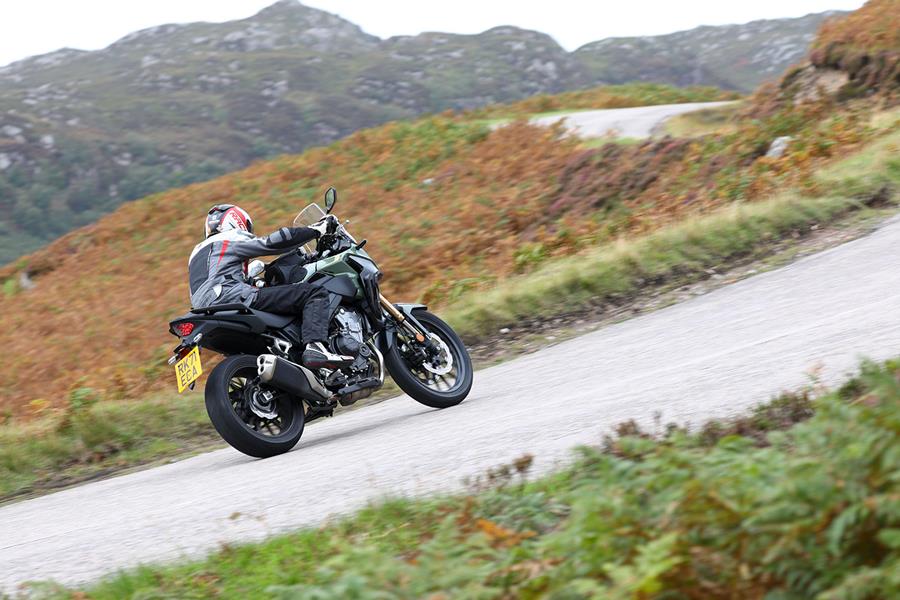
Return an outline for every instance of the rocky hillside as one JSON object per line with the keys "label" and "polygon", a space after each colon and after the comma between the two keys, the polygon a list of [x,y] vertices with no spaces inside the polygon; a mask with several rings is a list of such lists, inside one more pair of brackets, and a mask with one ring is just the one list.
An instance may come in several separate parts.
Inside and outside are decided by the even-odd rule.
{"label": "rocky hillside", "polygon": [[766,118],[778,111],[822,101],[844,103],[866,99],[890,107],[900,103],[900,0],[869,0],[865,5],[845,18],[829,21],[821,28],[807,60],[789,69],[779,81],[761,86],[747,106],[747,116]]}
{"label": "rocky hillside", "polygon": [[803,59],[815,37],[816,32],[826,19],[844,14],[833,11],[791,19],[763,20],[738,25],[706,26],[667,35],[647,37],[611,38],[585,45],[575,52],[575,56],[588,70],[591,75],[609,83],[636,81],[668,82],[677,85],[709,85],[749,92],[764,81],[777,79],[785,69]]}
{"label": "rocky hillside", "polygon": [[331,142],[356,130],[392,120],[448,109],[466,109],[530,96],[631,79],[713,84],[746,90],[762,78],[773,76],[803,53],[823,15],[756,23],[730,28],[701,28],[689,32],[639,40],[643,51],[635,53],[635,41],[618,40],[595,43],[569,54],[546,34],[501,26],[477,35],[430,33],[379,40],[344,19],[290,0],[282,0],[248,19],[220,24],[165,25],[133,33],[101,51],[87,52],[67,49],[21,61],[0,69],[0,209],[0,262],[6,262],[108,212],[123,202],[171,187],[207,179],[259,159]]}

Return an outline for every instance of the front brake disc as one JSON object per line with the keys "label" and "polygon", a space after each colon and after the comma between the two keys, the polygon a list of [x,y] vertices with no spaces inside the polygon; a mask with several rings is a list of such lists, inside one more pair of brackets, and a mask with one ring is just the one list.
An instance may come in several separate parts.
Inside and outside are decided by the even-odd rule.
{"label": "front brake disc", "polygon": [[423,362],[422,367],[429,372],[436,375],[444,375],[450,372],[453,367],[453,358],[448,346],[440,337],[433,333],[429,336],[434,343],[440,347],[440,357],[444,359],[440,366],[435,366],[435,359],[427,360]]}

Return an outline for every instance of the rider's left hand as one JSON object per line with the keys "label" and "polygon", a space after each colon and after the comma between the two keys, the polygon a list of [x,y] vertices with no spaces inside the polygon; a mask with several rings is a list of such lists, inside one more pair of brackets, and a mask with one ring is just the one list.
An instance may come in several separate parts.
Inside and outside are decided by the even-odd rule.
{"label": "rider's left hand", "polygon": [[317,237],[321,237],[327,233],[329,233],[330,225],[329,215],[325,217],[317,222],[308,226],[308,228],[313,230],[319,233]]}

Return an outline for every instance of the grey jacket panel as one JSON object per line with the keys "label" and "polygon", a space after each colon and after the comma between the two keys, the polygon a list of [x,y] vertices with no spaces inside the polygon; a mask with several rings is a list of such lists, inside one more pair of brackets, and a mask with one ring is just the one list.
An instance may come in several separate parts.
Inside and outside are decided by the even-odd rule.
{"label": "grey jacket panel", "polygon": [[249,305],[255,297],[256,290],[246,279],[246,261],[251,258],[283,253],[300,246],[317,237],[318,231],[304,227],[292,228],[285,227],[265,237],[256,237],[249,233],[239,230],[230,230],[211,236],[194,247],[189,260],[189,276],[192,308],[200,308],[218,304],[241,303]]}

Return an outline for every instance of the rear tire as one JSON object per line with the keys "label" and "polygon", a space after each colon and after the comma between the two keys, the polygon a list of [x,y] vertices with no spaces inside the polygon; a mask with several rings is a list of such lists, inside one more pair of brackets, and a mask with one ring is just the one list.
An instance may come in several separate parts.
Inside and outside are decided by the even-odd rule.
{"label": "rear tire", "polygon": [[[288,452],[296,445],[303,433],[305,422],[304,408],[301,401],[285,393],[253,383],[257,373],[256,356],[248,355],[228,356],[212,370],[205,387],[205,402],[208,415],[216,430],[225,441],[240,452],[258,458],[265,458]],[[255,392],[265,390],[273,393],[277,415],[276,419],[262,419],[247,408],[247,397]]]}
{"label": "rear tire", "polygon": [[[412,368],[403,355],[401,347],[403,342],[399,337],[385,354],[385,363],[390,374],[399,387],[413,399],[427,406],[440,409],[454,406],[462,402],[470,392],[473,381],[473,369],[470,357],[462,340],[449,325],[431,313],[421,309],[414,312],[415,318],[430,332],[437,335],[446,346],[452,355],[456,374],[453,383],[443,382],[448,389],[441,391],[439,381],[445,377],[431,375],[425,370]],[[430,375],[434,381],[434,385],[430,385],[427,379]]]}

